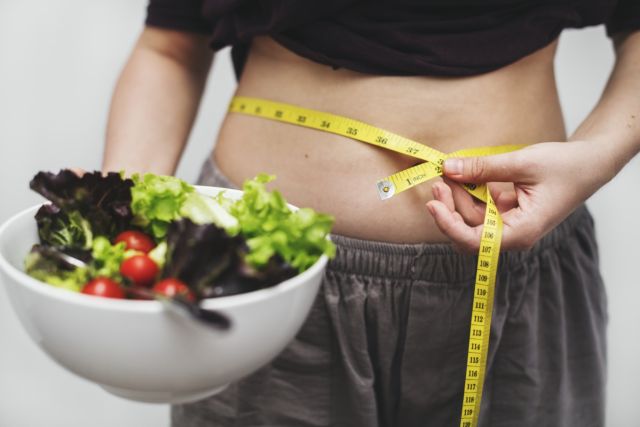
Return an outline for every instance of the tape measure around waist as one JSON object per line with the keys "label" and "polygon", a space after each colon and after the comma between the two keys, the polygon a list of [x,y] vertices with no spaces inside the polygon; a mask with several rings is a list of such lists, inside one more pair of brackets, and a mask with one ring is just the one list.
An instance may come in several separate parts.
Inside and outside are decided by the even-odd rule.
{"label": "tape measure around waist", "polygon": [[[521,145],[508,145],[465,149],[446,154],[420,143],[360,121],[324,112],[304,108],[288,104],[250,97],[233,97],[229,107],[229,112],[239,113],[287,123],[336,134],[426,161],[378,180],[376,187],[381,200],[388,199],[419,184],[442,175],[442,165],[447,158],[485,156],[513,151],[525,147]],[[479,250],[472,305],[465,378],[460,423],[460,427],[476,427],[480,410],[489,342],[494,290],[497,271],[502,233],[502,219],[486,185],[465,184],[464,187],[470,194],[486,203],[486,208]]]}

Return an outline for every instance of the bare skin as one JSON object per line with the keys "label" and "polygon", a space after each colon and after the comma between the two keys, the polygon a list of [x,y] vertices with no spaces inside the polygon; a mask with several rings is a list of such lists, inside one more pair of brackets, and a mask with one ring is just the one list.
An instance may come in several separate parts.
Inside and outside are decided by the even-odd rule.
{"label": "bare skin", "polygon": [[[336,70],[299,57],[268,38],[255,39],[236,94],[280,101],[355,118],[413,139],[445,152],[468,147],[520,143],[528,144],[546,140],[563,140],[565,133],[553,75],[554,44],[512,65],[495,72],[477,77],[450,79],[426,77],[403,77],[369,76],[342,69]],[[432,199],[431,184],[425,184],[382,203],[378,197],[375,186],[378,179],[413,165],[420,160],[367,145],[344,137],[238,114],[229,114],[220,132],[214,156],[222,171],[236,184],[263,171],[277,175],[276,185],[292,203],[331,213],[336,217],[334,232],[358,238],[397,242],[441,242],[447,240],[430,217],[425,214],[424,203]]]}
{"label": "bare skin", "polygon": [[[263,171],[279,176],[275,184],[292,203],[331,213],[337,218],[334,232],[348,236],[392,242],[451,242],[463,250],[476,250],[479,238],[478,220],[481,209],[456,186],[455,181],[506,181],[501,185],[492,185],[506,220],[503,249],[529,247],[612,177],[640,150],[640,102],[634,93],[639,93],[640,32],[618,41],[618,64],[602,100],[574,135],[567,138],[558,101],[553,69],[556,42],[500,70],[478,76],[458,78],[372,76],[324,66],[295,55],[268,38],[256,38],[236,93],[242,95],[267,98],[355,118],[419,141],[446,153],[467,147],[520,143],[536,144],[524,152],[446,165],[447,183],[425,184],[383,203],[378,199],[375,189],[376,180],[414,164],[418,160],[396,154],[345,138],[281,123],[235,114],[226,116],[213,155],[223,172],[236,184]],[[212,57],[207,48],[206,37],[146,27],[121,77],[115,92],[110,115],[103,169],[173,173],[193,121]]]}
{"label": "bare skin", "polygon": [[481,213],[482,207],[461,191],[455,182],[514,182],[514,190],[496,195],[502,202],[497,204],[504,220],[503,249],[526,249],[531,247],[578,206],[616,175],[640,150],[640,78],[640,32],[616,37],[617,58],[615,67],[599,103],[571,137],[569,143],[549,142],[538,143],[516,152],[482,158],[446,160],[444,167],[449,185],[437,184],[434,193],[436,199],[426,204],[439,227],[461,251],[476,252],[479,246],[482,225]]}

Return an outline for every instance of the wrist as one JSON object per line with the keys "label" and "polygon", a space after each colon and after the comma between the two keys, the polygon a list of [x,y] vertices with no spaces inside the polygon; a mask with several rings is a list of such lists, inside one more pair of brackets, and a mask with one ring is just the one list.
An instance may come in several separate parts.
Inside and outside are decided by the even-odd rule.
{"label": "wrist", "polygon": [[577,133],[572,135],[569,141],[579,143],[579,149],[587,153],[589,160],[591,166],[597,166],[600,173],[603,185],[612,180],[629,161],[634,157],[638,150],[631,146],[618,143],[614,139],[607,135],[594,135],[584,136]]}
{"label": "wrist", "polygon": [[578,128],[568,141],[583,141],[590,145],[596,155],[596,162],[606,167],[611,179],[635,156],[640,152],[640,114],[623,114],[613,117],[609,114],[604,115],[606,105],[601,107],[602,111],[598,110],[590,115]]}

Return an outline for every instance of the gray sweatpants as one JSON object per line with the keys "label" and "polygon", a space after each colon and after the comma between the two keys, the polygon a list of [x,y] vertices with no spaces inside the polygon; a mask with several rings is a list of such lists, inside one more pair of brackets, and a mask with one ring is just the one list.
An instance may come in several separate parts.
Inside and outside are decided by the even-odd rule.
{"label": "gray sweatpants", "polygon": [[[460,255],[444,244],[391,244],[334,236],[338,255],[329,265],[313,310],[297,337],[272,363],[207,400],[172,407],[173,427],[236,426],[435,427],[459,425],[476,261],[476,256]],[[528,252],[503,252],[500,261],[480,425],[495,427],[583,427],[604,425],[605,367],[606,296],[599,270],[593,220],[583,205]],[[234,187],[210,161],[205,164],[199,182],[206,185]]]}

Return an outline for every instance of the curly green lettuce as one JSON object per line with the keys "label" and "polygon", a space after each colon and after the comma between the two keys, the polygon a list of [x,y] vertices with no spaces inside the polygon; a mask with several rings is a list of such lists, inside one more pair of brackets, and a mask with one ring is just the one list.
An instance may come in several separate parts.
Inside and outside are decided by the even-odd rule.
{"label": "curly green lettuce", "polygon": [[[26,257],[24,261],[25,272],[36,279],[40,280],[56,287],[62,288],[76,292],[80,292],[85,283],[90,279],[91,273],[88,267],[76,267],[65,264],[58,258],[52,257],[46,246],[38,245],[34,245],[31,251]],[[73,257],[78,257],[78,254],[73,253]]]}
{"label": "curly green lettuce", "polygon": [[148,173],[141,176],[136,174],[131,177],[134,183],[132,190],[132,210],[134,214],[133,223],[139,226],[159,240],[165,238],[169,224],[173,221],[186,217],[198,224],[207,224],[212,223],[224,229],[231,235],[237,234],[238,228],[238,221],[216,202],[215,198],[204,195],[196,192],[194,187],[179,178],[167,176],[160,176]]}
{"label": "curly green lettuce", "polygon": [[190,193],[187,197],[180,210],[180,214],[184,217],[188,218],[195,223],[200,225],[209,224],[214,224],[219,227],[224,229],[229,235],[233,236],[237,234],[239,230],[239,224],[237,219],[233,216],[219,203],[217,198],[208,196],[198,193]]}
{"label": "curly green lettuce", "polygon": [[127,251],[124,241],[113,245],[106,237],[99,236],[94,239],[91,252],[92,260],[89,266],[92,277],[107,277],[116,280],[121,280],[121,276],[119,271],[122,261],[136,251]]}
{"label": "curly green lettuce", "polygon": [[142,175],[134,174],[131,178],[134,184],[131,190],[131,207],[134,217],[132,223],[140,227],[159,240],[165,237],[169,223],[180,218],[180,210],[188,195],[194,192],[194,188],[184,181],[176,177],[156,175],[149,173]]}
{"label": "curly green lettuce", "polygon": [[245,182],[243,188],[243,197],[231,205],[230,212],[238,219],[241,234],[246,238],[250,251],[245,258],[255,268],[264,268],[274,255],[279,255],[286,262],[301,272],[310,267],[323,253],[332,258],[335,254],[335,245],[327,238],[335,219],[330,215],[319,213],[309,208],[303,208],[293,212],[289,209],[283,196],[277,191],[268,192],[265,185],[276,177],[262,174],[253,179]]}

